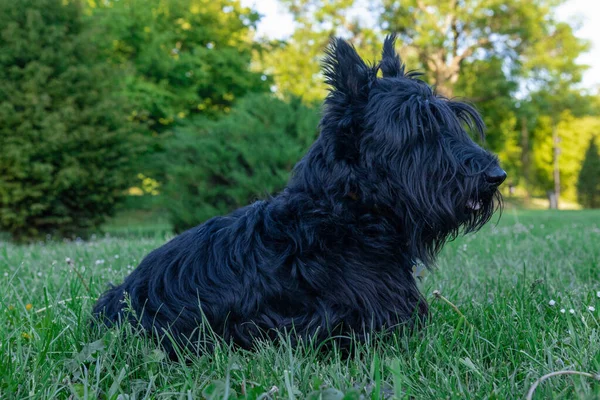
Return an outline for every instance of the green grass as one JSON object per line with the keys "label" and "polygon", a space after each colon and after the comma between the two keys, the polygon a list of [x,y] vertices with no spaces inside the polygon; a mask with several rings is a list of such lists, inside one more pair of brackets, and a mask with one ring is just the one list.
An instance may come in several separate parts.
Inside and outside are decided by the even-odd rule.
{"label": "green grass", "polygon": [[[564,369],[600,372],[600,267],[600,211],[506,211],[499,226],[487,225],[480,233],[457,240],[444,248],[437,271],[426,276],[421,287],[431,303],[432,318],[425,329],[407,336],[373,338],[371,343],[357,346],[357,354],[345,360],[335,352],[320,354],[308,347],[291,348],[285,344],[260,346],[255,352],[239,351],[221,345],[211,354],[195,357],[187,364],[166,361],[160,351],[129,327],[102,333],[88,329],[91,305],[108,281],[119,282],[148,252],[165,241],[168,235],[103,237],[86,242],[51,242],[25,246],[0,243],[0,398],[94,398],[111,399],[231,397],[299,399],[303,398],[348,399],[384,397],[426,399],[503,399],[524,398],[529,386],[543,374]],[[600,384],[582,376],[555,377],[541,384],[533,398],[599,398]],[[467,322],[445,302],[433,298],[432,290],[438,290],[459,308]],[[73,267],[64,261],[70,257]]]}

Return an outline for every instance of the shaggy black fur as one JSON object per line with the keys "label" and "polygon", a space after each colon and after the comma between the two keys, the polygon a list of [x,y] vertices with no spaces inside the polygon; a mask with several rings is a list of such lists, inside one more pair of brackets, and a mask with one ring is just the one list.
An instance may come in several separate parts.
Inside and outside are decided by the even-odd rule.
{"label": "shaggy black fur", "polygon": [[195,332],[204,321],[225,339],[249,349],[256,337],[276,337],[275,333],[285,330],[322,340],[337,334],[362,334],[408,324],[427,314],[427,305],[418,290],[411,268],[418,262],[431,266],[444,243],[460,234],[481,229],[502,202],[497,188],[506,177],[495,156],[475,144],[466,131],[484,132],[483,120],[472,106],[438,96],[415,72],[406,72],[394,49],[394,37],[386,38],[381,62],[370,67],[359,57],[353,47],[340,39],[333,40],[324,63],[325,78],[331,89],[325,103],[320,136],[297,166],[286,188],[275,197],[249,205],[226,216],[216,217],[182,234],[150,253],[123,283],[105,292],[93,310],[108,325],[123,319],[126,293],[136,317],[130,317],[145,329],[160,333],[169,330],[176,340],[196,342]]}

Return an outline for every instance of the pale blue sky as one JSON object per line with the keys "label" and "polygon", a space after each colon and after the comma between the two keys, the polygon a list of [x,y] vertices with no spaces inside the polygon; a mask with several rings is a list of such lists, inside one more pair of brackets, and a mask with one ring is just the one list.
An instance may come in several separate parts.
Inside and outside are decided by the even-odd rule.
{"label": "pale blue sky", "polygon": [[[574,22],[581,27],[577,32],[577,36],[590,40],[592,44],[592,50],[580,57],[579,62],[591,66],[584,76],[583,87],[600,89],[600,0],[570,0],[559,8],[558,18],[570,22]],[[279,4],[278,0],[241,0],[242,4],[256,9],[263,17],[258,27],[258,36],[267,36],[273,38],[284,38],[293,32],[294,25],[293,19]]]}

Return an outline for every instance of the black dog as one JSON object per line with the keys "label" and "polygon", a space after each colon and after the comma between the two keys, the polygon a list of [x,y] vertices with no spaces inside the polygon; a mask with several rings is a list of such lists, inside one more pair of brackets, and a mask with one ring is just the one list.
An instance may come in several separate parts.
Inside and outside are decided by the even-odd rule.
{"label": "black dog", "polygon": [[427,314],[427,304],[418,289],[411,269],[418,261],[430,267],[445,242],[461,233],[474,232],[483,226],[502,202],[497,187],[507,178],[496,157],[475,144],[466,131],[483,132],[484,124],[474,107],[438,96],[413,72],[406,73],[394,49],[394,37],[386,38],[381,62],[369,67],[349,44],[340,39],[334,40],[327,53],[323,71],[331,90],[326,100],[319,138],[295,168],[287,187],[277,196],[250,205],[223,217],[216,217],[182,234],[150,253],[124,283],[105,292],[93,310],[108,325],[123,319],[126,296],[135,315],[128,318],[145,329],[160,334],[168,330],[177,341],[197,344],[196,332],[204,322],[225,339],[248,349],[256,338],[275,337],[277,332],[294,331],[293,338],[308,337],[321,341],[338,334],[361,336],[365,333],[407,325]]}

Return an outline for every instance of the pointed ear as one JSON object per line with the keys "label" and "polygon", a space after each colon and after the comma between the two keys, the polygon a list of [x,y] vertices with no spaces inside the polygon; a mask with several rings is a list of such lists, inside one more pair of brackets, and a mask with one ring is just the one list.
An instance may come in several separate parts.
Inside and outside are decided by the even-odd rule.
{"label": "pointed ear", "polygon": [[333,91],[338,91],[348,96],[350,100],[360,97],[368,92],[368,87],[371,80],[374,76],[374,71],[360,57],[353,46],[349,44],[341,38],[332,38],[329,48],[325,51],[326,56],[323,62],[323,69],[325,77],[325,82],[331,87]]}
{"label": "pointed ear", "polygon": [[379,65],[380,68],[384,77],[399,77],[404,75],[404,66],[395,50],[395,45],[396,37],[395,33],[387,36],[384,42],[382,55],[382,59]]}

